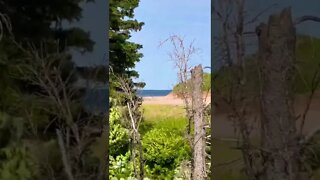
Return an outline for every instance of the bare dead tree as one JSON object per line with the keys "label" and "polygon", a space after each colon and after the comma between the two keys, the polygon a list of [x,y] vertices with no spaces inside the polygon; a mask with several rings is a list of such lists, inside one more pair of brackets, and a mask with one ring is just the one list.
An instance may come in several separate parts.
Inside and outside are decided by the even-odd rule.
{"label": "bare dead tree", "polygon": [[194,130],[193,147],[194,151],[193,155],[194,163],[193,177],[197,180],[201,180],[206,178],[206,164],[205,157],[206,159],[205,151],[206,145],[205,138],[206,134],[205,130],[204,113],[204,108],[202,88],[203,82],[203,70],[201,65],[197,65],[191,72],[192,94],[192,108],[193,112]]}
{"label": "bare dead tree", "polygon": [[75,114],[74,108],[78,107],[77,96],[79,96],[79,87],[75,86],[73,79],[77,70],[70,68],[66,74],[64,67],[64,61],[67,55],[58,51],[54,52],[48,51],[46,43],[43,43],[39,50],[31,43],[27,49],[16,42],[15,43],[22,52],[26,54],[26,62],[16,68],[21,68],[21,73],[24,77],[23,79],[40,88],[42,90],[36,93],[35,95],[41,98],[44,105],[36,108],[53,115],[54,117],[43,132],[45,134],[50,126],[54,126],[56,128],[57,140],[59,145],[65,172],[69,180],[78,179],[99,179],[99,176],[104,176],[104,173],[98,172],[89,172],[85,170],[86,164],[84,156],[88,153],[93,142],[95,142],[96,137],[100,136],[103,131],[103,127],[102,123],[99,124],[93,114],[87,117],[83,117],[79,114]]}
{"label": "bare dead tree", "polygon": [[[193,42],[186,46],[183,38],[177,35],[173,35],[168,38],[160,43],[160,46],[169,41],[173,45],[173,50],[169,54],[170,59],[174,62],[175,66],[178,70],[178,77],[179,83],[183,88],[179,93],[182,98],[184,102],[188,122],[187,123],[187,138],[192,151],[191,168],[191,179],[204,179],[207,177],[206,158],[205,147],[206,149],[206,135],[205,131],[206,125],[204,121],[204,116],[205,102],[203,102],[203,93],[202,89],[203,79],[203,73],[202,66],[198,66],[194,68],[191,67],[190,62],[193,55],[197,53],[197,49],[193,46]],[[192,134],[191,130],[192,124],[194,127],[194,134]],[[193,73],[190,74],[191,70]]]}
{"label": "bare dead tree", "polygon": [[[144,179],[144,162],[143,149],[142,144],[141,135],[139,131],[139,128],[143,118],[143,115],[141,111],[140,112],[140,107],[142,99],[139,97],[137,97],[132,86],[132,84],[131,80],[127,78],[122,76],[118,76],[113,74],[115,76],[117,83],[116,83],[118,87],[123,91],[121,92],[125,95],[126,103],[126,108],[128,111],[130,128],[131,148],[131,157],[133,164],[134,171],[134,175],[137,179],[138,177],[142,180]],[[136,156],[137,152],[139,155],[139,174],[138,176],[137,169]],[[111,68],[111,73],[113,73],[112,70]]]}
{"label": "bare dead tree", "polygon": [[[295,29],[293,25],[290,9],[286,9],[279,15],[274,15],[269,18],[268,24],[261,24],[259,27],[259,55],[262,61],[261,62],[262,91],[261,96],[261,129],[262,136],[261,142],[264,153],[267,159],[264,159],[265,163],[265,168],[263,172],[263,177],[266,179],[297,179],[297,175],[299,171],[299,163],[298,158],[299,152],[293,106],[294,92],[289,90],[293,88],[294,79],[295,41]],[[286,48],[279,51],[279,47],[286,47]],[[274,40],[273,44],[267,43]]]}
{"label": "bare dead tree", "polygon": [[192,110],[191,103],[190,99],[191,95],[190,85],[188,85],[188,81],[190,77],[190,69],[191,71],[190,62],[191,58],[197,51],[197,49],[193,46],[193,42],[187,47],[184,42],[183,38],[177,35],[173,35],[168,38],[160,43],[160,46],[169,41],[173,46],[173,50],[172,53],[169,53],[169,57],[173,62],[175,66],[178,70],[177,77],[178,75],[178,83],[182,85],[183,89],[181,92],[179,92],[184,102],[187,115],[188,122],[187,133],[190,145],[191,143],[191,127],[193,115]]}
{"label": "bare dead tree", "polygon": [[[304,167],[305,161],[302,156],[298,156],[302,149],[305,149],[305,144],[300,142],[303,137],[302,132],[308,111],[314,94],[319,84],[320,79],[318,75],[319,69],[316,70],[311,80],[310,94],[307,100],[306,106],[302,114],[297,116],[293,106],[294,98],[293,85],[294,81],[293,77],[297,72],[297,68],[295,67],[296,55],[295,51],[296,37],[295,25],[309,20],[318,21],[319,18],[311,16],[304,16],[293,20],[291,13],[291,8],[286,8],[279,14],[273,15],[269,17],[268,24],[262,24],[258,27],[259,49],[259,54],[262,58],[261,72],[262,76],[262,122],[263,133],[268,133],[264,137],[263,143],[266,143],[265,150],[274,153],[268,153],[269,157],[266,167],[266,171],[272,171],[277,168],[277,173],[270,175],[266,172],[265,178],[270,179],[280,177],[290,179],[301,179],[303,175],[306,178],[311,178],[310,171],[305,175],[304,171],[309,169]],[[285,92],[274,90],[280,83]],[[278,110],[272,109],[272,102],[278,103]],[[277,141],[269,139],[275,135],[282,138]],[[301,117],[301,124],[297,129],[296,125],[296,121]],[[275,50],[275,48],[280,47],[287,47],[281,52]],[[272,39],[276,39],[273,45],[268,44]],[[272,97],[276,98],[277,94],[280,98],[275,101]],[[277,68],[281,68],[282,73],[277,72]],[[270,51],[273,52],[271,56],[267,57]],[[276,113],[279,117],[275,117]]]}
{"label": "bare dead tree", "polygon": [[[221,41],[216,42],[222,46],[222,51],[227,51],[227,53],[222,54],[221,59],[227,59],[231,57],[233,59],[228,61],[234,63],[234,67],[232,71],[233,75],[227,83],[228,88],[223,90],[229,93],[225,93],[219,92],[219,89],[215,88],[215,94],[220,94],[223,101],[228,104],[231,110],[231,117],[235,125],[241,135],[240,148],[242,152],[247,175],[249,179],[297,179],[301,178],[300,167],[301,163],[301,159],[297,158],[299,153],[302,148],[298,143],[307,113],[315,90],[319,83],[317,79],[317,73],[313,76],[311,92],[305,110],[302,115],[302,122],[300,126],[300,134],[296,129],[295,123],[297,119],[293,110],[293,86],[295,51],[295,41],[296,35],[294,30],[296,25],[309,20],[318,22],[319,18],[312,16],[304,16],[292,21],[290,9],[286,9],[279,14],[273,15],[269,18],[268,24],[261,24],[256,30],[259,42],[259,54],[260,62],[258,63],[259,71],[259,75],[260,91],[258,95],[261,105],[261,147],[256,147],[252,144],[250,136],[250,121],[248,121],[248,116],[251,104],[256,102],[256,98],[249,98],[246,87],[249,79],[246,79],[245,50],[245,35],[255,33],[243,31],[246,24],[244,18],[244,0],[237,0],[235,1],[220,1],[220,4],[227,4],[236,9],[234,13],[236,20],[232,22],[229,20],[232,13],[226,9],[223,10],[228,13],[224,17],[220,11],[214,8],[214,12],[220,22],[222,27],[228,27],[223,29],[228,29],[221,32]],[[248,22],[253,23],[265,11],[261,11],[258,15]],[[223,36],[227,36],[235,42],[229,41]],[[285,46],[285,50],[281,48]]]}
{"label": "bare dead tree", "polygon": [[220,40],[216,42],[216,47],[221,49],[221,55],[218,57],[219,61],[227,62],[227,66],[223,65],[221,67],[232,67],[233,71],[227,71],[227,78],[224,87],[218,86],[225,92],[214,86],[215,99],[221,99],[224,103],[228,105],[231,110],[229,117],[235,126],[235,132],[239,132],[240,136],[238,143],[243,156],[247,176],[251,179],[255,179],[258,170],[256,165],[252,158],[254,151],[250,138],[252,122],[249,121],[248,114],[248,106],[253,97],[251,93],[249,96],[244,87],[247,85],[245,60],[246,42],[246,36],[244,28],[246,23],[257,20],[261,13],[250,21],[246,21],[245,16],[245,0],[227,1],[222,1],[218,0],[213,2],[221,9],[214,8],[213,11],[218,21],[222,25],[221,37],[215,37]]}

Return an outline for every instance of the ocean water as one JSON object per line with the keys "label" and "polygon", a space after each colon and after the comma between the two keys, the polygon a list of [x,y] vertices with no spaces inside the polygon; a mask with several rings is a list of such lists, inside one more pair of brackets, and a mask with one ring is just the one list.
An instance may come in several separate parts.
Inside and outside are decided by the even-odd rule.
{"label": "ocean water", "polygon": [[100,113],[103,112],[107,112],[108,91],[107,89],[89,89],[91,90],[87,90],[84,100],[85,108],[90,111],[92,112],[96,112]]}
{"label": "ocean water", "polygon": [[[84,102],[85,106],[89,111],[96,112],[107,112],[108,90],[106,89],[90,89],[92,90],[87,90],[86,97],[85,95]],[[169,94],[172,90],[139,90],[138,93],[138,95],[142,97],[151,96],[165,96]]]}
{"label": "ocean water", "polygon": [[139,90],[138,93],[138,95],[142,97],[151,96],[165,96],[169,94],[169,92],[170,94],[172,90]]}

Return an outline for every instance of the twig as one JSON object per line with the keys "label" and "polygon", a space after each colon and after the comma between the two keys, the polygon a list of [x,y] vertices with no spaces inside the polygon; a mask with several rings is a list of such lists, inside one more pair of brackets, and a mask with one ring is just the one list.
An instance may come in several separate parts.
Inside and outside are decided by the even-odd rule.
{"label": "twig", "polygon": [[242,160],[242,158],[236,158],[238,159],[231,160],[227,162],[223,163],[220,163],[212,166],[217,167],[224,166],[232,164]]}
{"label": "twig", "polygon": [[250,20],[245,23],[244,25],[246,25],[256,22],[261,15],[262,17],[262,15],[273,7],[278,5],[279,4],[275,3],[270,6],[266,8],[260,12],[254,17]]}
{"label": "twig", "polygon": [[292,23],[295,25],[298,25],[306,21],[311,21],[320,22],[320,17],[313,16],[309,15],[306,15],[301,17],[294,19],[296,20]]}

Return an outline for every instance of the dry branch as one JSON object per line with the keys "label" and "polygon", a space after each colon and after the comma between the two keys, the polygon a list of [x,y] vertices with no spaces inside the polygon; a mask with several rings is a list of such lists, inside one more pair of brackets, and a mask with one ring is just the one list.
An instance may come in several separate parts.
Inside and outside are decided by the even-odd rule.
{"label": "dry branch", "polygon": [[64,169],[67,175],[69,180],[75,180],[75,179],[72,172],[71,167],[69,163],[70,161],[67,154],[63,140],[62,134],[60,130],[58,129],[56,129],[56,133],[58,138],[58,144],[59,142],[60,151],[62,156],[63,166],[64,164]]}
{"label": "dry branch", "polygon": [[[120,76],[113,74],[116,79],[117,83],[116,83],[121,90],[127,100],[126,106],[129,114],[129,119],[131,134],[131,157],[133,164],[134,172],[134,176],[143,180],[144,176],[144,163],[143,150],[140,132],[139,133],[139,128],[142,118],[142,114],[139,109],[140,107],[140,100],[139,98],[135,98],[135,95],[134,90],[130,84],[130,79]],[[139,168],[140,172],[139,177],[137,173],[136,155],[137,151],[139,154],[139,163],[140,167]],[[112,69],[111,68],[111,73],[113,73]]]}
{"label": "dry branch", "polygon": [[308,21],[320,22],[320,17],[313,16],[309,15],[306,15],[301,17],[294,19],[296,20],[292,23],[295,25],[301,24],[302,23]]}

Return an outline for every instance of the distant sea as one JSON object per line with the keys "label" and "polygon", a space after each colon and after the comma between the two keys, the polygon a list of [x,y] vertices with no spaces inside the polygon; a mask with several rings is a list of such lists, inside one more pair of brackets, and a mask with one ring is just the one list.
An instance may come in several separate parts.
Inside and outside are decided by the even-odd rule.
{"label": "distant sea", "polygon": [[[92,89],[87,91],[84,101],[85,106],[89,111],[96,112],[94,111],[101,112],[105,112],[107,111],[107,107],[108,95],[107,97],[108,92],[107,89]],[[169,94],[172,90],[139,90],[138,93],[138,95],[142,97],[151,96],[165,96]]]}
{"label": "distant sea", "polygon": [[172,90],[138,90],[138,95],[142,97],[151,96],[165,96],[169,94],[169,92],[170,94]]}

